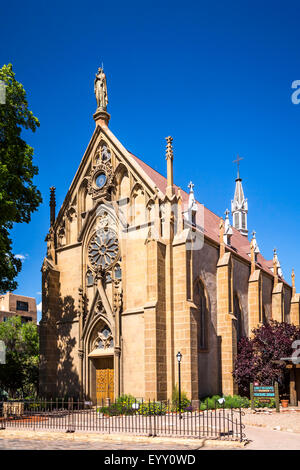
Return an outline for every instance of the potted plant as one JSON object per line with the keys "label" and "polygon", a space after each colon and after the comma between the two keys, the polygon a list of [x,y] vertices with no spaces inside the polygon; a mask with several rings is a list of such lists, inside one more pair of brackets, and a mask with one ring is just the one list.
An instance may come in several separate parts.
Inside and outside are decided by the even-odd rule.
{"label": "potted plant", "polygon": [[289,402],[288,396],[285,393],[283,396],[282,394],[281,402],[281,406],[284,408],[288,408]]}

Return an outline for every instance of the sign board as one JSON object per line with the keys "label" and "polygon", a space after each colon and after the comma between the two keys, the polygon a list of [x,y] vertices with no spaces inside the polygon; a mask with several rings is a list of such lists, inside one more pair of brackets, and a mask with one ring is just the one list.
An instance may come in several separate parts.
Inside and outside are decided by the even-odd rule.
{"label": "sign board", "polygon": [[270,397],[275,398],[275,387],[273,386],[253,386],[253,395],[254,397],[263,398]]}
{"label": "sign board", "polygon": [[0,364],[6,364],[6,347],[4,341],[0,340]]}
{"label": "sign board", "polygon": [[250,384],[250,388],[251,408],[253,409],[255,408],[254,403],[255,400],[260,402],[258,403],[270,403],[271,399],[274,399],[276,403],[276,411],[279,411],[279,400],[278,383],[277,383],[273,386],[259,385],[258,383],[252,384],[254,383]]}

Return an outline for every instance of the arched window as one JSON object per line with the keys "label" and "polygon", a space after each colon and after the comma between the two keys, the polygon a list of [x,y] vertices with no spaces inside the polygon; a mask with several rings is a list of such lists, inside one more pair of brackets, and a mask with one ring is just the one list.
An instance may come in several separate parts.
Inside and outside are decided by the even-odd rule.
{"label": "arched window", "polygon": [[198,280],[195,285],[194,298],[194,302],[196,306],[197,304],[198,309],[197,334],[198,350],[208,349],[208,304],[204,286],[202,281]]}
{"label": "arched window", "polygon": [[242,213],[242,228],[245,229],[246,229],[246,214],[244,213]]}
{"label": "arched window", "polygon": [[89,287],[93,286],[94,282],[94,280],[92,272],[89,270],[86,275],[87,288],[88,287]]}
{"label": "arched window", "polygon": [[239,228],[239,215],[240,214],[236,213],[234,215],[234,224],[235,228]]}
{"label": "arched window", "polygon": [[236,333],[237,342],[239,342],[242,337],[245,336],[244,332],[243,317],[240,305],[239,299],[237,294],[235,294],[234,297],[234,315],[236,319],[235,321]]}
{"label": "arched window", "polygon": [[264,305],[262,308],[262,322],[265,326],[268,322],[268,320],[265,307]]}
{"label": "arched window", "polygon": [[120,280],[121,280],[122,274],[121,268],[119,264],[118,263],[115,267],[115,279]]}

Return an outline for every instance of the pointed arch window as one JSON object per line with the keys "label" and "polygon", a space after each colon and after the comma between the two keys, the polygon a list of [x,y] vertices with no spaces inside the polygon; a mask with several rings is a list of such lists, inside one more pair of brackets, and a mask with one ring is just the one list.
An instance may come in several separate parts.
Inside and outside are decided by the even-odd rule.
{"label": "pointed arch window", "polygon": [[86,278],[87,287],[90,287],[94,285],[94,278],[92,273],[89,269],[89,271],[87,271]]}
{"label": "pointed arch window", "polygon": [[240,214],[236,213],[234,215],[234,224],[235,228],[239,228],[239,215]]}
{"label": "pointed arch window", "polygon": [[262,311],[262,322],[265,326],[268,322],[268,318],[266,313],[266,309],[265,306],[263,306]]}
{"label": "pointed arch window", "polygon": [[246,229],[246,214],[244,213],[242,213],[242,228],[245,229]]}
{"label": "pointed arch window", "polygon": [[242,311],[240,305],[239,299],[237,294],[235,294],[234,297],[234,315],[236,319],[235,321],[236,333],[237,342],[239,342],[242,337],[245,336],[244,331],[243,318]]}
{"label": "pointed arch window", "polygon": [[198,280],[195,287],[195,292],[194,296],[195,302],[198,308],[197,329],[197,336],[198,350],[206,350],[208,347],[208,303],[206,294],[204,286],[202,281]]}
{"label": "pointed arch window", "polygon": [[115,267],[115,279],[120,280],[121,280],[122,276],[122,273],[121,268],[119,264],[118,263]]}

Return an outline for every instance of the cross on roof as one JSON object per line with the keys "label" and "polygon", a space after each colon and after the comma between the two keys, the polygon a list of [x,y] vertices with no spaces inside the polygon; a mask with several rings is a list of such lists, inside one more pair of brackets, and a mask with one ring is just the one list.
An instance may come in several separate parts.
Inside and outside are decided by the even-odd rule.
{"label": "cross on roof", "polygon": [[188,186],[188,188],[191,190],[189,191],[193,191],[194,184],[193,184],[191,180]]}
{"label": "cross on roof", "polygon": [[240,155],[237,155],[237,159],[233,161],[233,163],[237,163],[238,173],[237,171],[238,178],[239,180],[240,176],[239,169],[240,161],[244,159],[245,158],[238,156]]}

